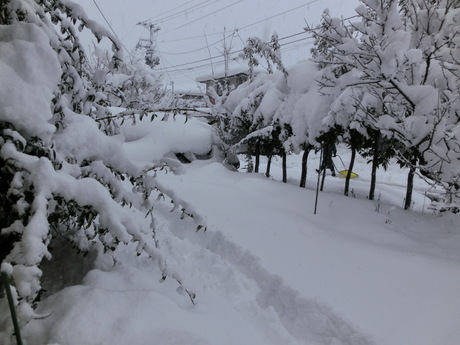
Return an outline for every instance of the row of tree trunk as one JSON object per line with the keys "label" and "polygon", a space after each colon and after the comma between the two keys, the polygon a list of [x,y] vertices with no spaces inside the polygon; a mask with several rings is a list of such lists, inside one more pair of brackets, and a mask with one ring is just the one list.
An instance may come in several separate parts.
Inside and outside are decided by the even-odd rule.
{"label": "row of tree trunk", "polygon": [[[368,197],[369,200],[374,200],[377,176],[377,170],[380,164],[379,157],[381,153],[380,136],[376,135],[374,142],[372,160],[370,187]],[[406,192],[404,203],[404,209],[410,209],[412,202],[413,185],[415,173],[414,165],[411,165],[409,169]],[[345,178],[344,195],[349,197],[350,187],[350,182],[355,161],[357,149],[355,144],[350,146],[351,152],[351,156],[346,177]],[[313,147],[309,145],[304,151],[302,155],[301,173],[299,186],[302,188],[306,188],[307,175],[307,164],[309,154]],[[287,156],[286,152],[281,153],[282,161],[282,182],[287,183]],[[257,145],[256,150],[254,171],[259,174],[260,160],[260,147]],[[266,167],[265,176],[270,177],[271,165],[273,156],[267,156],[268,159]],[[326,169],[325,168],[318,172],[323,174],[320,190],[323,191]]]}

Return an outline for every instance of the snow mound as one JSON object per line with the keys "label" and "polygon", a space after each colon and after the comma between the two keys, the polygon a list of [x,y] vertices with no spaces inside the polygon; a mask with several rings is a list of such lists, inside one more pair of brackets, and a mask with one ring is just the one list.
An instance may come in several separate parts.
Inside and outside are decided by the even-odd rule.
{"label": "snow mound", "polygon": [[0,121],[14,123],[19,131],[23,131],[29,135],[45,138],[54,132],[54,126],[46,122],[52,118],[52,112],[50,106],[54,91],[60,79],[61,69],[55,53],[49,46],[49,39],[45,33],[34,24],[16,23],[12,25],[0,26],[0,54],[1,58],[0,65]]}
{"label": "snow mound", "polygon": [[146,118],[133,124],[128,121],[121,127],[126,142],[124,146],[132,160],[141,166],[147,164],[154,162],[171,153],[191,153],[199,155],[203,155],[210,152],[215,141],[214,133],[212,128],[204,122],[196,118],[188,118],[183,115],[169,116],[165,115],[164,119],[156,118],[152,121]]}
{"label": "snow mound", "polygon": [[106,345],[143,344],[149,339],[161,344],[231,345],[244,344],[264,345],[287,344],[295,345],[306,344],[363,345],[372,343],[367,338],[357,332],[328,307],[315,301],[308,301],[283,283],[282,279],[271,274],[260,266],[256,258],[230,241],[220,232],[213,230],[203,233],[192,233],[185,221],[184,227],[176,227],[173,234],[160,225],[159,239],[163,246],[170,249],[168,265],[181,267],[185,284],[198,293],[195,306],[180,290],[176,281],[168,279],[162,283],[158,283],[161,273],[147,257],[134,258],[127,247],[116,252],[117,261],[115,265],[106,258],[100,258],[97,269],[89,272],[85,278],[83,285],[69,287],[50,297],[41,304],[37,312],[45,314],[52,312],[50,317],[32,322],[25,328],[25,337],[42,343]]}

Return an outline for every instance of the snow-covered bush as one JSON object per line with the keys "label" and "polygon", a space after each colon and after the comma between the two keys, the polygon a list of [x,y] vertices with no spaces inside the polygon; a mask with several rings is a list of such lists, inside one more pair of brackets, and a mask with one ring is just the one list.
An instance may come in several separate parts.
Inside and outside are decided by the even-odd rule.
{"label": "snow-covered bush", "polygon": [[[181,284],[179,275],[169,270],[155,238],[155,228],[158,216],[154,208],[153,196],[171,201],[167,192],[161,190],[151,171],[156,170],[154,163],[141,167],[130,160],[123,145],[124,139],[116,128],[107,128],[100,117],[113,116],[109,108],[110,100],[93,78],[98,73],[87,69],[86,56],[78,37],[78,30],[88,29],[100,40],[104,38],[112,40],[114,53],[105,69],[99,72],[103,77],[116,72],[122,60],[119,41],[106,30],[88,18],[80,6],[68,0],[45,1],[23,0],[1,1],[0,16],[0,188],[0,250],[1,270],[9,276],[14,286],[18,312],[22,324],[34,317],[33,307],[39,295],[42,272],[40,266],[43,260],[52,260],[48,247],[55,236],[63,237],[84,252],[96,243],[107,251],[113,251],[120,244],[137,243],[136,254],[145,253],[157,262],[165,278],[170,275]],[[11,335],[10,320],[0,319],[0,342],[8,345]],[[191,214],[175,202],[175,209],[184,216]],[[188,295],[193,300],[193,292]]]}
{"label": "snow-covered bush", "polygon": [[[353,158],[357,152],[372,157],[372,178],[369,198],[373,199],[377,167],[388,164],[389,158],[396,158],[401,166],[409,167],[405,209],[411,206],[413,174],[419,172],[444,187],[449,200],[454,203],[458,195],[460,178],[458,136],[460,97],[460,6],[457,0],[418,1],[414,0],[362,0],[363,4],[356,9],[358,20],[347,22],[330,16],[329,11],[324,12],[321,24],[315,28],[308,28],[315,38],[315,48],[311,51],[316,63],[304,62],[287,70],[280,66],[283,73],[261,74],[247,82],[227,96],[223,106],[227,114],[231,114],[230,130],[237,142],[253,147],[255,141],[264,138],[279,140],[285,152],[307,150],[330,141],[343,141],[350,146]],[[246,48],[244,55],[249,61],[249,66],[255,66],[258,62],[253,55],[258,54],[277,63],[281,59],[275,54],[268,54],[271,46],[253,38]]]}
{"label": "snow-covered bush", "polygon": [[[248,81],[229,94],[223,105],[225,110],[231,118],[231,132],[237,146],[248,148],[251,154],[259,153],[265,155],[283,155],[290,152],[298,153],[303,150],[307,152],[317,144],[317,140],[323,131],[323,118],[327,113],[332,101],[330,96],[319,94],[319,86],[316,81],[320,76],[319,65],[312,61],[303,61],[283,72],[279,71],[272,74],[266,73],[259,73],[252,81]],[[306,166],[303,164],[303,173],[306,173]]]}
{"label": "snow-covered bush", "polygon": [[[370,139],[369,132],[378,133],[375,141],[384,140],[393,142],[394,151],[401,164],[410,167],[405,207],[411,207],[411,182],[417,168],[445,187],[458,185],[458,154],[455,133],[458,124],[460,24],[460,13],[458,0],[432,1],[362,0],[363,5],[357,8],[359,20],[352,23],[345,23],[337,18],[331,18],[327,12],[323,17],[323,25],[315,30],[315,34],[323,41],[317,56],[327,72],[322,80],[322,87],[337,96],[326,120],[331,128],[335,126],[357,130],[366,138]],[[341,73],[337,73],[339,65]]]}
{"label": "snow-covered bush", "polygon": [[[126,60],[120,62],[117,69],[111,68],[111,62],[112,58],[109,52],[95,45],[87,64],[91,75],[91,85],[103,96],[106,103],[113,106],[126,108],[125,114],[145,115],[150,112],[158,109],[167,107],[169,102],[165,86],[162,84],[161,75],[144,63],[142,59],[135,56],[129,56]],[[120,117],[124,114],[118,114]]]}

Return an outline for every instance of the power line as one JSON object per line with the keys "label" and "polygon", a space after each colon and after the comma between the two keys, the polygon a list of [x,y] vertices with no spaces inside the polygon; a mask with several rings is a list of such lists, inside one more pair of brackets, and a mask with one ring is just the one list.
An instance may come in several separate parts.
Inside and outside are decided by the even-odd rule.
{"label": "power line", "polygon": [[284,45],[281,49],[282,52],[284,53],[289,51],[294,50],[300,47],[306,47],[310,44],[314,43],[314,40],[312,39],[308,40],[307,40],[301,44],[298,44],[291,46],[285,48]]}
{"label": "power line", "polygon": [[[182,64],[182,66],[187,66],[189,67],[176,68],[177,65],[173,66],[163,69],[164,70],[168,69],[169,74],[174,74],[181,73],[189,71],[196,71],[196,70],[209,67],[209,63],[205,63],[198,65],[192,66],[190,65],[196,62],[192,62],[187,64]],[[308,37],[296,40],[284,43],[280,45],[282,51],[287,51],[292,50],[305,45],[314,42],[313,37]],[[221,65],[225,63],[225,59],[221,59],[213,62],[216,65]],[[219,56],[214,56],[210,58],[202,59],[206,61],[217,58],[223,58],[220,54]],[[285,49],[285,47],[294,43],[301,42],[305,41],[304,43],[290,46]],[[231,59],[234,62],[238,62],[240,59],[240,57],[235,57]],[[232,52],[234,54],[242,51],[241,49],[236,51]],[[171,70],[170,68],[175,68]],[[199,61],[202,62],[204,61]]]}
{"label": "power line", "polygon": [[[240,28],[236,28],[235,31],[239,31],[258,24],[263,22],[277,17],[309,5],[316,2],[321,1],[322,0],[314,0],[310,2],[293,8],[264,19],[257,21],[247,25]],[[201,35],[196,35],[198,36],[194,36],[177,39],[171,40],[166,40],[162,42],[170,42],[186,40],[197,38],[202,38],[205,36]],[[216,35],[220,35],[225,32],[220,32],[218,33],[210,34],[207,36]],[[182,26],[190,24],[192,22],[189,22],[177,28],[183,27]],[[230,6],[234,5],[244,0],[241,0],[236,3],[229,5]],[[213,14],[221,10],[223,9],[221,9],[217,11],[210,14],[209,15]],[[198,20],[203,18],[206,16],[196,19]],[[346,18],[344,20],[348,19],[350,18]]]}
{"label": "power line", "polygon": [[217,2],[219,2],[222,0],[216,0],[212,1],[206,0],[192,7],[187,8],[180,12],[178,12],[160,19],[156,20],[159,23],[163,23],[172,19],[174,19],[181,16],[185,14],[189,14],[198,10],[204,8]]}
{"label": "power line", "polygon": [[[247,25],[240,28],[236,28],[233,33],[233,34],[245,29],[276,17],[293,11],[321,0],[314,0],[310,2],[293,8],[264,19],[252,23]],[[193,39],[198,38],[204,38],[204,35],[198,35],[196,36],[191,36],[177,39],[169,40],[164,40],[161,42],[173,42]],[[188,52],[164,53],[165,54],[175,55],[179,55],[206,49],[208,47],[203,47]],[[217,33],[209,34],[206,36],[211,36],[224,34],[226,32],[221,32]],[[344,20],[348,20],[359,16],[355,15],[341,19]],[[223,39],[215,42],[209,45],[213,45],[223,41]],[[305,31],[297,33],[293,35],[299,35],[305,33]],[[230,35],[225,38],[232,37]],[[289,38],[290,37],[286,37],[282,39]],[[190,24],[188,23],[183,25]]]}
{"label": "power line", "polygon": [[[160,61],[162,61],[166,62],[163,57],[162,54],[158,48],[157,46],[157,51],[159,55],[160,59]],[[173,82],[169,71],[167,70],[166,69],[166,73],[171,83],[172,82]]]}
{"label": "power line", "polygon": [[[180,52],[164,52],[161,54],[166,55],[184,55],[196,52],[207,49],[209,48],[205,45],[204,47],[198,48],[192,50]],[[305,31],[303,31],[292,35],[284,37],[277,39],[280,41],[290,38],[298,36],[304,34],[309,34]],[[210,44],[208,45],[211,46],[224,41],[224,38],[220,40]],[[226,36],[225,39],[229,39],[232,35],[233,37],[237,31],[235,31],[230,35]],[[244,42],[240,36],[240,39]],[[204,36],[199,36],[202,37],[206,37]]]}
{"label": "power line", "polygon": [[[205,63],[200,65],[190,67],[186,67],[178,69],[168,71],[172,74],[181,73],[181,74],[188,71],[194,71],[200,69],[207,68],[205,69],[209,70],[209,63]],[[225,59],[214,62],[214,65],[221,65],[225,63]],[[233,58],[232,61],[237,61],[237,58]],[[158,71],[161,72],[163,71]]]}
{"label": "power line", "polygon": [[287,10],[285,11],[272,16],[248,25],[242,27],[238,30],[242,30],[252,26],[258,24],[285,14],[293,11],[303,7],[307,6],[316,2],[320,1],[322,0],[314,0],[302,5],[300,5],[289,10]]}
{"label": "power line", "polygon": [[280,38],[277,40],[279,41],[290,38],[298,36],[302,34],[307,34],[309,33],[305,31],[301,31],[303,32],[300,32],[287,36]]}
{"label": "power line", "polygon": [[[237,31],[232,31],[232,33],[219,40],[200,48],[193,49],[193,50],[182,52],[178,52],[172,53],[174,52],[168,53],[164,53],[162,54],[173,55],[183,55],[199,51],[203,50],[208,49],[209,46],[213,46],[217,44],[225,41],[225,40],[230,38],[235,35],[236,32],[237,34]],[[201,38],[205,38],[208,36],[202,35]],[[221,34],[225,34],[225,30],[224,32],[219,33]]]}
{"label": "power line", "polygon": [[[162,23],[166,21],[165,19],[172,19],[190,10],[192,11],[199,8],[196,7],[199,6],[204,3],[208,2],[210,0],[205,0],[197,5],[185,9],[179,12],[173,13],[173,14],[157,20],[155,20],[156,24]],[[177,9],[195,1],[197,0],[191,0],[183,4],[178,6],[163,13],[162,14],[151,17],[140,22],[145,22],[153,20],[155,18],[161,17],[161,16]],[[123,39],[125,39],[128,35],[137,25],[136,23],[124,36]],[[213,2],[219,1],[221,0],[216,0]],[[166,33],[170,31],[165,32]]]}
{"label": "power line", "polygon": [[[185,41],[198,38],[204,38],[204,35],[197,35],[195,36],[190,36],[178,38],[176,39],[164,40],[160,41],[163,43],[176,42],[181,41]],[[249,24],[240,28],[236,28],[235,27],[234,32],[239,32],[237,31],[243,30],[251,26],[258,24],[263,21],[267,20],[269,19],[265,19],[263,20]],[[208,37],[211,36],[221,35],[225,32],[223,31],[215,33],[207,34]],[[354,15],[346,18],[341,19],[343,20],[348,20],[354,18],[359,17],[358,15]],[[164,32],[167,33],[171,31],[169,31]],[[285,14],[284,12],[281,14]],[[277,16],[279,15],[275,15],[275,17]],[[274,18],[272,17],[273,18],[268,18],[270,19]],[[320,0],[315,0],[318,1]]]}
{"label": "power line", "polygon": [[[144,20],[145,21],[149,21],[162,16],[178,9],[195,1],[197,0],[191,0],[185,3],[175,7],[175,8],[168,10],[162,13]],[[184,10],[185,11],[188,9]]]}
{"label": "power line", "polygon": [[[210,0],[205,0],[192,7],[187,8],[179,12],[174,13],[166,17],[155,20],[156,24],[160,24],[172,19],[176,18],[186,13],[190,13],[199,9],[201,9],[207,6],[216,3],[222,0],[215,0],[210,2]],[[174,10],[192,2],[196,0],[191,0],[186,3],[176,7],[174,9],[164,12],[162,15]],[[177,41],[186,40],[190,39],[190,37],[187,38],[184,38],[164,41],[164,40],[160,42],[170,42]],[[135,24],[123,38],[124,39],[126,38],[136,25]],[[162,16],[158,15],[145,20],[145,21],[149,21],[160,16]],[[191,38],[203,38],[204,36],[200,35]],[[163,32],[164,35],[172,31],[170,30]],[[214,33],[210,35],[215,35]]]}
{"label": "power line", "polygon": [[105,22],[106,22],[110,29],[118,40],[124,49],[131,55],[130,51],[127,49],[115,31],[107,19],[105,15],[99,6],[96,2],[96,0],[92,0],[99,12],[102,16]]}
{"label": "power line", "polygon": [[[221,55],[211,56],[210,57],[181,64],[170,66],[169,72],[173,73],[177,71],[193,70],[195,68],[209,66],[209,64],[204,64],[197,66],[191,66],[192,65],[196,63],[208,61],[220,57]],[[296,33],[290,35],[279,38],[278,41],[281,41],[290,38],[305,34],[310,35],[293,41],[286,42],[279,45],[282,48],[288,45],[295,43],[309,40],[309,42],[306,42],[301,45],[293,46],[288,48],[288,50],[304,45],[306,43],[312,43],[313,36],[307,31],[304,31]],[[235,30],[232,34],[223,39],[216,42],[221,42],[230,37],[240,30]],[[347,20],[360,16],[354,15],[341,20]],[[283,12],[282,14],[289,12],[305,5],[301,5],[293,9]],[[234,54],[244,51],[241,49],[229,53]],[[262,22],[260,21],[246,26],[242,28],[248,27],[257,23]],[[177,69],[177,67],[182,67],[187,65],[191,67],[181,68]],[[311,4],[320,0],[315,0],[307,4]],[[225,61],[220,61],[218,63],[222,63]],[[201,50],[202,48],[198,49]]]}
{"label": "power line", "polygon": [[[235,34],[239,35],[238,33],[239,31],[256,24],[262,22],[260,21],[250,24],[238,29],[236,29],[229,35],[224,38],[209,44],[210,47],[221,42]],[[198,48],[188,51],[182,52],[163,52],[163,54],[170,55],[183,55],[207,49],[207,46]],[[164,43],[167,42],[172,42],[179,41],[188,40],[196,38],[204,38],[204,35],[198,35],[196,36],[192,36],[171,40],[166,40],[160,41]],[[303,34],[307,34],[307,31],[301,31],[303,32],[296,33],[290,36],[279,38],[280,41],[288,38]],[[342,19],[343,21],[359,17],[358,15],[355,15]],[[223,30],[222,32],[209,34],[207,36],[221,35],[225,33]],[[314,1],[320,1],[316,0]]]}
{"label": "power line", "polygon": [[[174,70],[169,70],[169,72],[175,72],[177,67],[190,66],[196,63],[208,61],[221,57],[221,55],[214,55],[216,56],[212,56],[205,58],[201,59],[190,62],[179,64],[172,66],[168,67],[170,68],[174,68]],[[305,37],[300,39],[288,42],[281,44],[280,45],[281,48],[287,45],[295,43],[302,41],[305,41],[314,37],[310,36],[309,37]],[[229,53],[234,54],[240,53],[244,49],[240,49]],[[287,36],[280,39],[278,40],[289,38],[294,36],[292,35],[288,36]],[[189,68],[184,68],[178,70],[186,70],[194,68],[192,67],[187,67]],[[203,66],[207,66],[210,64],[206,64]],[[166,68],[163,69],[166,70]]]}
{"label": "power line", "polygon": [[174,29],[178,29],[190,24],[197,21],[202,19],[219,12],[230,7],[235,5],[244,1],[245,0],[240,0],[238,1],[233,3],[217,10],[212,12],[208,14],[191,21],[177,27]]}
{"label": "power line", "polygon": [[287,42],[280,45],[281,47],[291,44],[307,40],[307,39],[311,39],[313,37],[305,37],[307,38],[303,38],[292,41]]}

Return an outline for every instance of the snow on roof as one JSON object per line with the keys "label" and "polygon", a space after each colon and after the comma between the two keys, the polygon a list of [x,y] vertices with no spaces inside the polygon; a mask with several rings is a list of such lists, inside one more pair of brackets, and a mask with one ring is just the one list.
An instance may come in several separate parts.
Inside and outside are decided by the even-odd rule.
{"label": "snow on roof", "polygon": [[206,94],[199,90],[195,91],[196,90],[178,90],[173,93],[176,95],[188,95],[199,96],[203,96]]}
{"label": "snow on roof", "polygon": [[197,77],[195,81],[201,82],[205,82],[211,80],[223,78],[227,75],[229,78],[229,76],[233,76],[241,74],[247,75],[249,74],[248,69],[249,68],[241,66],[238,66],[231,68],[226,71],[214,72],[210,74],[205,74]]}

